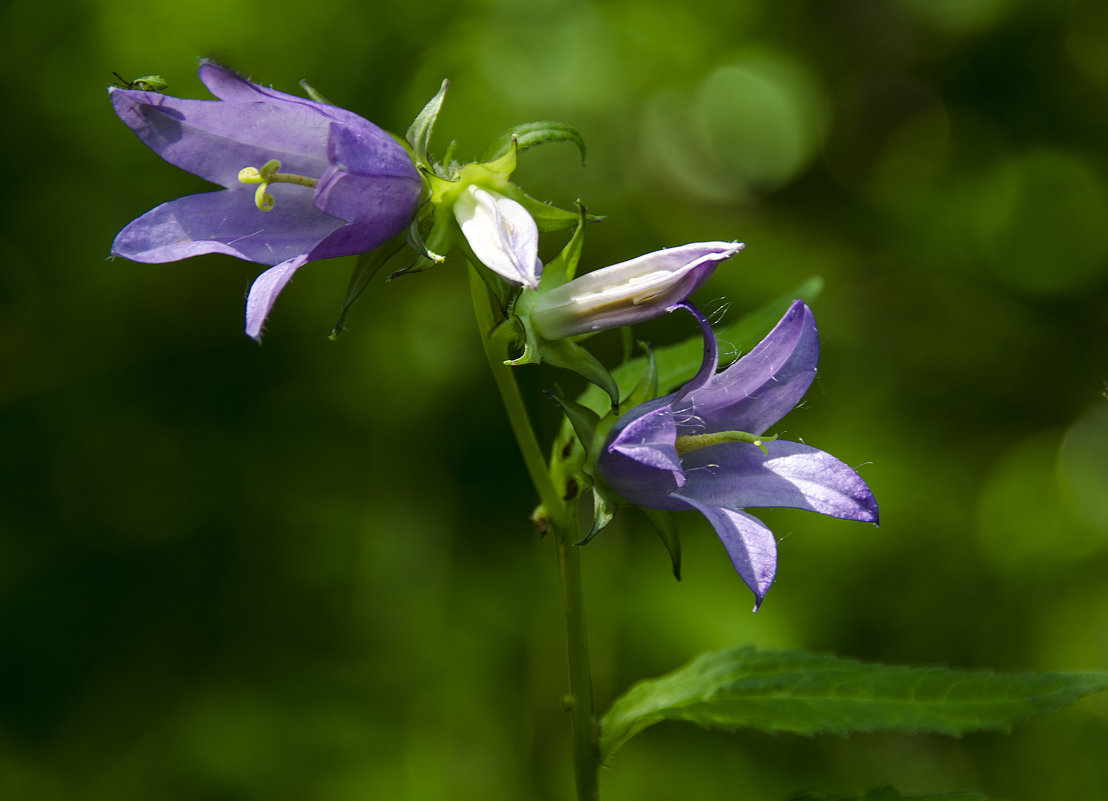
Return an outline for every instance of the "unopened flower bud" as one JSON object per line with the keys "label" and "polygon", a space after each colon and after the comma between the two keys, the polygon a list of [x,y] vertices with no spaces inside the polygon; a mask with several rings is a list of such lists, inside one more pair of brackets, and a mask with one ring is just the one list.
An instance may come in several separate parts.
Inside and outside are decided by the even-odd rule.
{"label": "unopened flower bud", "polygon": [[639,323],[660,316],[685,299],[711,275],[718,263],[738,253],[745,245],[735,242],[702,242],[658,251],[594,271],[543,294],[535,303],[531,316],[536,331],[547,339],[557,339]]}
{"label": "unopened flower bud", "polygon": [[454,207],[454,213],[462,232],[474,254],[487,267],[511,282],[533,290],[537,285],[543,266],[538,258],[538,230],[535,221],[522,205],[511,198],[470,185],[462,191]]}

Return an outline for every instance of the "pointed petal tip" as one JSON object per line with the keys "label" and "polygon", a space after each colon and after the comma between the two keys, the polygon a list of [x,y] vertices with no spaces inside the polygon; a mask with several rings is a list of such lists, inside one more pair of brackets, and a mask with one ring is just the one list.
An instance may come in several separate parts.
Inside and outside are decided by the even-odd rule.
{"label": "pointed petal tip", "polygon": [[260,344],[264,324],[278,295],[299,268],[308,261],[307,254],[302,254],[287,260],[263,272],[254,282],[249,290],[247,300],[245,333]]}

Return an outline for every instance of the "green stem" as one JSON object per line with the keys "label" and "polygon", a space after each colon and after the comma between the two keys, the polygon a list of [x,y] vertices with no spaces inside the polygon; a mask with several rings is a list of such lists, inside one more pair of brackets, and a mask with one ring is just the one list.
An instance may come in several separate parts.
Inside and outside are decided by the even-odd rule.
{"label": "green stem", "polygon": [[497,322],[487,287],[471,266],[469,273],[471,294],[486,356],[527,469],[545,511],[547,529],[555,542],[568,636],[569,692],[564,701],[573,721],[575,774],[578,801],[597,801],[599,760],[598,733],[594,717],[591,674],[579,553],[576,543],[577,526],[573,508],[561,498],[548,471],[546,461],[531,424],[511,367],[505,365],[491,340],[491,334]]}
{"label": "green stem", "polygon": [[470,266],[469,273],[471,295],[486,357],[507,413],[511,427],[523,457],[528,473],[548,516],[553,518],[564,505],[550,477],[544,456],[530,422],[524,402],[511,367],[505,365],[491,340],[491,335],[497,323],[487,288],[475,269]]}
{"label": "green stem", "polygon": [[570,691],[565,701],[573,717],[574,751],[577,791],[579,801],[598,801],[598,771],[599,767],[598,726],[594,717],[591,672],[579,552],[574,534],[577,526],[559,526],[554,533],[563,595],[563,605],[567,623]]}

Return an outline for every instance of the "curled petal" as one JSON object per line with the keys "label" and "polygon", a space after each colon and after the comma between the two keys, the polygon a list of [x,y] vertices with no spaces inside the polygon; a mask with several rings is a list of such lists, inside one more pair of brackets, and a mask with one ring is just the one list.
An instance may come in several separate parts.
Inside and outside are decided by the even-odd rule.
{"label": "curled petal", "polygon": [[513,283],[532,289],[537,288],[542,266],[538,258],[538,231],[536,223],[523,206],[510,198],[470,185],[464,189],[454,207],[455,216],[464,235],[475,256],[490,269]]}
{"label": "curled petal", "polygon": [[750,352],[700,387],[688,393],[686,400],[709,431],[739,430],[760,434],[791,410],[803,397],[815,376],[819,353],[818,333],[812,313],[805,303],[797,300],[789,309],[772,331]]}
{"label": "curled petal", "polygon": [[263,325],[278,295],[299,268],[308,261],[307,255],[299,255],[275,266],[261,274],[254,282],[250,289],[247,300],[245,333],[260,343]]}
{"label": "curled petal", "polygon": [[[694,405],[687,400],[690,395],[706,385],[714,378],[718,363],[718,341],[707,318],[696,307],[689,303],[681,303],[674,306],[691,314],[701,329],[704,345],[702,363],[696,375],[679,390],[670,397],[670,402],[679,418],[686,417],[691,413],[695,415]],[[695,425],[699,426],[699,420]]]}
{"label": "curled petal", "polygon": [[690,507],[702,513],[709,521],[723,544],[735,569],[744,582],[754,592],[756,599],[755,608],[756,612],[774,579],[776,570],[776,541],[774,535],[760,520],[743,512],[705,504],[678,492],[677,497],[685,501]]}
{"label": "curled petal", "polygon": [[669,405],[656,403],[638,407],[633,414],[621,419],[598,459],[598,467],[607,482],[629,502],[649,508],[674,509],[682,507],[669,497],[670,493],[684,485],[685,478],[675,446],[676,428]]}
{"label": "curled petal", "polygon": [[807,510],[843,519],[878,523],[878,506],[868,486],[854,470],[828,453],[801,443],[786,441],[765,442],[768,453],[749,443],[725,443],[686,453],[682,462],[688,481],[681,494],[702,504],[740,508],[787,507]]}

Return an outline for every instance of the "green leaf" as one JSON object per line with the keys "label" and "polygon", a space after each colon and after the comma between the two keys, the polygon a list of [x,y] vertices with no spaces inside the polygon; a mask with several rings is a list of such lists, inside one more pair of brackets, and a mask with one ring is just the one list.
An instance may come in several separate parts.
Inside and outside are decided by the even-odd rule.
{"label": "green leaf", "polygon": [[915,794],[908,796],[903,795],[891,787],[886,787],[873,790],[861,795],[827,795],[816,793],[806,793],[791,797],[788,801],[990,801],[986,796],[976,792],[964,792]]}
{"label": "green leaf", "polygon": [[[652,399],[659,397],[658,371],[653,349],[647,344],[643,343],[643,347],[646,351],[645,362],[645,367],[637,385],[627,396],[627,408],[633,408]],[[629,332],[630,328],[624,328],[623,331]],[[629,361],[625,357],[624,362]]]}
{"label": "green leaf", "polygon": [[583,165],[586,157],[586,146],[583,138],[577,129],[570,125],[554,121],[537,121],[516,126],[501,134],[488,148],[481,160],[486,162],[493,161],[501,157],[510,149],[513,138],[517,141],[519,153],[532,147],[550,142],[567,141],[576,145],[580,153]]}
{"label": "green leaf", "polygon": [[637,684],[615,702],[602,721],[601,756],[606,761],[633,735],[662,720],[682,720],[705,727],[729,730],[752,728],[767,732],[804,734],[890,731],[958,736],[974,731],[1006,730],[1023,718],[1052,711],[1087,694],[1108,689],[1108,672],[1016,674],[880,665],[797,651],[760,651],[747,647],[702,655],[673,673]]}

